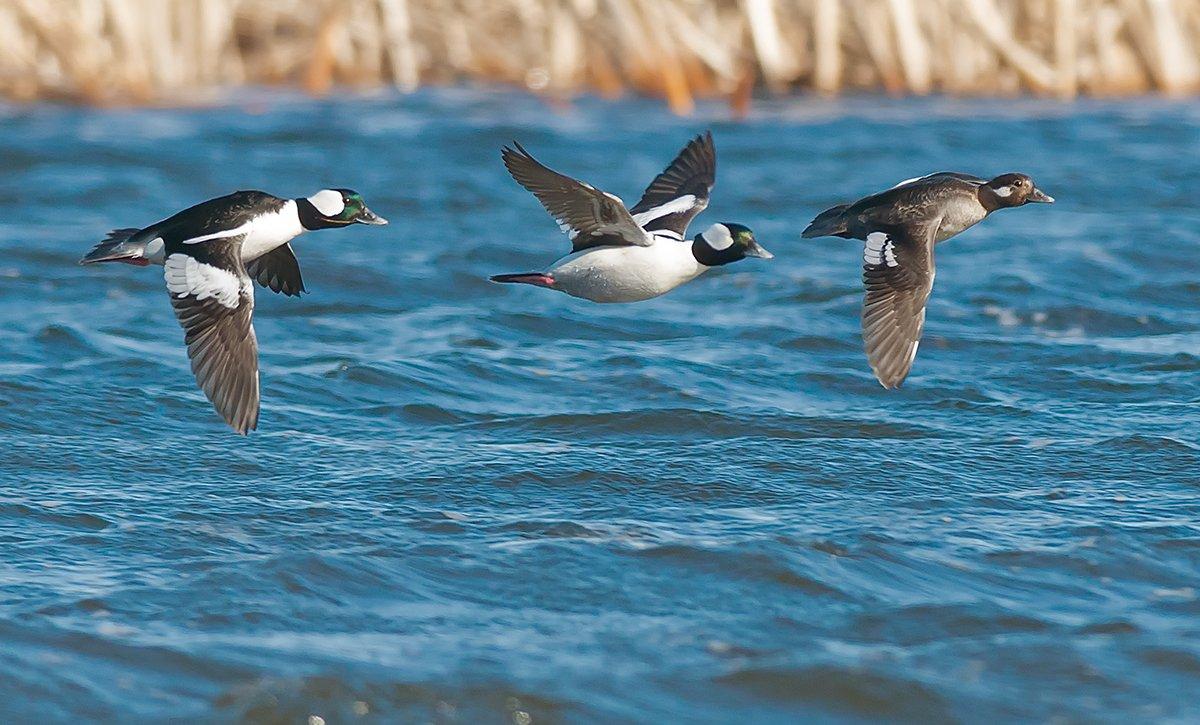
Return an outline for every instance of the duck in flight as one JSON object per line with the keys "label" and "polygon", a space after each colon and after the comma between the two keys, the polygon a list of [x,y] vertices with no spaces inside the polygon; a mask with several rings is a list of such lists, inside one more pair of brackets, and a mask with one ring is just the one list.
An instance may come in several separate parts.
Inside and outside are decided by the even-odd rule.
{"label": "duck in flight", "polygon": [[749,228],[735,223],[715,223],[689,241],[684,237],[691,220],[709,205],[709,196],[715,182],[716,155],[711,132],[692,139],[664,171],[652,181],[637,204],[628,209],[619,197],[557,172],[540,163],[518,143],[503,149],[502,158],[511,176],[538,199],[572,241],[572,252],[556,261],[544,271],[492,276],[494,282],[529,284],[563,292],[572,296],[603,303],[634,302],[660,296],[713,268],[751,257],[770,259],[773,255],[759,245]]}
{"label": "duck in flight", "polygon": [[360,195],[348,189],[326,189],[304,199],[283,199],[258,191],[240,191],[201,203],[142,229],[127,228],[114,230],[79,263],[120,262],[137,266],[162,265],[171,303],[184,332],[192,369],[201,388],[221,416],[237,432],[243,435],[256,428],[259,415],[258,345],[251,321],[254,301],[253,281],[291,297],[305,291],[297,260],[289,242],[304,231],[344,227],[354,224],[382,225],[388,222],[367,208]]}
{"label": "duck in flight", "polygon": [[1054,199],[1039,189],[1027,174],[1007,173],[989,180],[957,172],[941,172],[904,181],[885,191],[821,212],[801,234],[806,238],[834,236],[865,241],[863,273],[866,295],[862,310],[863,337],[868,360],[878,381],[886,388],[896,388],[904,381],[914,362],[925,319],[925,308],[935,277],[934,246],[979,223],[994,211],[1036,203],[1052,203]]}

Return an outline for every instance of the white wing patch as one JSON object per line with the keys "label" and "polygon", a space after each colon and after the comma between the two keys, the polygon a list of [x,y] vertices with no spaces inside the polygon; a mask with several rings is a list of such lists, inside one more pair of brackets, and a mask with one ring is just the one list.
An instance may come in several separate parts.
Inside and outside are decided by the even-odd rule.
{"label": "white wing patch", "polygon": [[577,236],[578,236],[579,232],[566,222],[559,219],[556,220],[561,231],[567,234],[569,240],[574,241]]}
{"label": "white wing patch", "polygon": [[661,205],[633,215],[634,221],[642,227],[654,220],[671,214],[685,212],[692,209],[697,198],[691,194],[686,194]]}
{"label": "white wing patch", "polygon": [[885,264],[889,267],[895,267],[899,265],[895,255],[894,243],[885,232],[871,232],[867,236],[864,254],[864,263],[871,266],[877,266]]}
{"label": "white wing patch", "polygon": [[911,183],[925,179],[933,174],[928,175],[910,178],[900,182],[892,187],[890,188],[895,189],[904,186]]}
{"label": "white wing patch", "polygon": [[175,253],[166,258],[164,275],[168,290],[173,295],[180,298],[192,296],[197,300],[213,298],[222,305],[231,308],[236,308],[240,302],[241,283],[235,274],[215,266],[199,262],[186,254]]}
{"label": "white wing patch", "polygon": [[238,227],[183,240],[182,244],[195,244],[207,241],[238,236],[246,233],[252,228],[252,222],[247,222]]}

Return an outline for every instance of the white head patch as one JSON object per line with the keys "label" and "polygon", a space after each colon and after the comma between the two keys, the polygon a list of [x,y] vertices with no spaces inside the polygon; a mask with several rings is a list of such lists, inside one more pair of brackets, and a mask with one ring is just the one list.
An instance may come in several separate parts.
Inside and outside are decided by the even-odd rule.
{"label": "white head patch", "polygon": [[703,237],[710,247],[718,251],[724,250],[730,247],[734,241],[728,228],[723,224],[718,223],[711,226],[703,233]]}
{"label": "white head patch", "polygon": [[1014,192],[1011,186],[1006,185],[995,189],[996,194],[1001,197],[1006,197],[1010,196]]}
{"label": "white head patch", "polygon": [[324,189],[309,197],[308,200],[317,210],[321,214],[326,217],[334,217],[340,214],[344,211],[345,206],[340,192],[328,189]]}

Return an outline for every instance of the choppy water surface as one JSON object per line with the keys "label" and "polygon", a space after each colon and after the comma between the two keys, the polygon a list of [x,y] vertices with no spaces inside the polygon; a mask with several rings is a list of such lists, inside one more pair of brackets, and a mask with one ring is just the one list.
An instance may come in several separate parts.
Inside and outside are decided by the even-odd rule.
{"label": "choppy water surface", "polygon": [[[762,108],[740,125],[714,105],[693,119],[673,119],[652,102],[588,103],[555,112],[522,95],[449,91],[332,103],[273,97],[199,111],[84,111],[45,107],[0,109],[0,705],[10,719],[208,719],[483,722],[816,720],[1173,719],[1200,717],[1200,442],[1200,212],[1200,105],[1144,101],[1121,105],[804,99]],[[246,440],[230,434],[195,388],[158,269],[76,267],[75,260],[111,227],[145,224],[196,201],[245,187],[299,197],[327,185],[355,187],[392,226],[307,235],[297,245],[311,295],[299,300],[257,294],[264,391],[261,430]],[[498,146],[516,137],[549,163],[632,200],[691,134],[712,126],[720,153],[719,187],[704,221],[746,222],[778,259],[742,262],[650,303],[599,307],[542,290],[490,285],[487,274],[532,269],[562,253],[566,239],[498,163]],[[1059,204],[1003,212],[939,249],[939,272],[922,351],[906,387],[889,393],[873,382],[859,346],[859,244],[798,238],[805,223],[824,207],[936,169],[1030,172]]]}

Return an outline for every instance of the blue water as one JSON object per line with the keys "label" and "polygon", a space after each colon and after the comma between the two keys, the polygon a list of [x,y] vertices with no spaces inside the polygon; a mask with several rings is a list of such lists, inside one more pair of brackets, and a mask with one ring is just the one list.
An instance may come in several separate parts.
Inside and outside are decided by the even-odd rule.
{"label": "blue water", "polygon": [[[650,101],[586,102],[555,111],[524,95],[464,90],[322,102],[256,93],[216,109],[80,110],[45,106],[0,108],[0,702],[5,721],[202,719],[295,722],[693,722],[1095,720],[1186,720],[1200,717],[1200,258],[1200,104],[802,98],[760,106],[742,123],[717,104],[678,120]],[[196,201],[246,187],[299,197],[328,185],[355,187],[392,226],[310,234],[296,244],[311,295],[297,301],[258,291],[256,320],[263,374],[262,425],[249,439],[231,434],[195,387],[158,269],[77,267],[74,261],[110,228],[149,223]],[[548,163],[632,200],[689,136],[711,126],[720,152],[718,187],[704,221],[742,221],[778,258],[741,262],[648,303],[603,307],[535,288],[491,285],[486,275],[537,268],[566,249],[553,221],[502,170],[498,148],[515,137]],[[904,388],[888,392],[873,381],[858,339],[860,245],[842,240],[800,240],[803,225],[822,208],[936,169],[1030,173],[1059,203],[1001,212],[938,250],[938,276],[918,363]]]}

